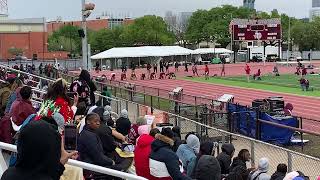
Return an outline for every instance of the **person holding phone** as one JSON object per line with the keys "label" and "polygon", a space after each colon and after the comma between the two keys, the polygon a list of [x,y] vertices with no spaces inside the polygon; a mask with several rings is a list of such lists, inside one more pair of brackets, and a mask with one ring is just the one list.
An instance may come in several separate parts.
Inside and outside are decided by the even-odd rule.
{"label": "person holding phone", "polygon": [[68,91],[67,82],[63,79],[59,78],[48,88],[48,92],[45,96],[44,101],[41,106],[39,111],[37,114],[36,120],[40,120],[43,116],[51,117],[54,113],[58,112],[63,116],[66,123],[71,124],[73,123],[74,114],[76,113],[77,109],[78,100],[79,98],[77,94],[74,94],[73,100],[73,104],[72,105],[71,100],[67,93]]}
{"label": "person holding phone", "polygon": [[[65,169],[64,165],[67,163],[68,159],[72,157],[78,153],[75,151],[69,153],[64,150],[64,145],[59,134],[52,125],[44,121],[32,121],[26,126],[22,129],[18,139],[17,148],[18,152],[17,161],[16,165],[7,169],[2,176],[0,180],[12,180],[10,179],[19,180],[58,180],[63,173]],[[44,136],[47,139],[43,139]]]}

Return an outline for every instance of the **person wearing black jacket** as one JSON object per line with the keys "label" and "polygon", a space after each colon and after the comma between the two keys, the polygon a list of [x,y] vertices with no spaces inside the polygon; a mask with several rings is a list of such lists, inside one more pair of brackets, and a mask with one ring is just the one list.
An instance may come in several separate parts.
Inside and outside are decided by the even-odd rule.
{"label": "person wearing black jacket", "polygon": [[59,133],[56,131],[54,126],[46,122],[41,120],[42,121],[32,121],[26,126],[22,128],[19,137],[17,145],[18,154],[17,155],[17,161],[15,166],[10,168],[5,171],[0,180],[59,180],[65,169],[64,166],[70,157],[76,154],[76,152],[68,153],[64,150]]}
{"label": "person wearing black jacket", "polygon": [[95,132],[99,137],[101,141],[102,146],[104,151],[105,152],[103,153],[109,157],[111,157],[111,154],[115,151],[116,147],[116,143],[114,138],[112,135],[112,130],[108,125],[107,127],[107,122],[105,121],[103,117],[104,109],[103,107],[97,107],[91,112],[96,113],[99,115],[101,123],[100,124],[99,128],[95,130]]}
{"label": "person wearing black jacket", "polygon": [[90,105],[94,105],[95,103],[95,97],[94,93],[97,89],[96,85],[94,83],[91,79],[90,74],[87,70],[82,70],[79,76],[79,81],[85,81],[89,87],[90,91]]}
{"label": "person wearing black jacket", "polygon": [[287,165],[285,164],[278,164],[276,172],[272,175],[270,180],[283,180],[286,175],[287,171]]}
{"label": "person wearing black jacket", "polygon": [[237,174],[242,176],[242,179],[247,179],[249,174],[251,170],[252,169],[247,169],[246,162],[249,161],[250,161],[250,155],[249,150],[245,149],[242,149],[238,154],[238,156],[234,158],[232,164],[230,168],[230,174],[233,173]]}
{"label": "person wearing black jacket", "polygon": [[149,167],[152,180],[163,179],[186,180],[190,180],[192,179],[188,177],[181,173],[180,169],[180,165],[178,156],[173,152],[171,148],[174,144],[173,139],[174,134],[170,128],[163,128],[161,134],[156,134],[155,139],[152,143],[151,146],[151,153],[149,157]]}
{"label": "person wearing black jacket", "polygon": [[77,149],[80,155],[80,159],[81,161],[101,166],[106,167],[110,167],[114,165],[114,161],[105,155],[104,154],[103,147],[101,141],[99,137],[95,132],[100,126],[100,118],[98,114],[94,113],[91,113],[87,115],[85,120],[86,124],[81,132],[79,137],[78,140]]}
{"label": "person wearing black jacket", "polygon": [[164,72],[164,64],[161,60],[160,63],[160,72]]}
{"label": "person wearing black jacket", "polygon": [[230,167],[232,158],[234,154],[235,149],[233,145],[231,144],[223,144],[221,148],[221,152],[222,151],[217,157],[218,160],[221,168],[221,174],[229,174]]}

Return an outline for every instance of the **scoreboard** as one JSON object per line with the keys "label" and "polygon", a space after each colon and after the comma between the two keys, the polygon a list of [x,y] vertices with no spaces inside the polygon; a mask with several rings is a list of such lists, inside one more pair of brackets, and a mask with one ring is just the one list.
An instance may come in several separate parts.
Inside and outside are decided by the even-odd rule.
{"label": "scoreboard", "polygon": [[260,19],[256,20],[246,19],[235,19],[231,21],[230,26],[230,32],[233,37],[234,42],[235,41],[268,41],[281,40],[282,36],[281,21],[280,19]]}

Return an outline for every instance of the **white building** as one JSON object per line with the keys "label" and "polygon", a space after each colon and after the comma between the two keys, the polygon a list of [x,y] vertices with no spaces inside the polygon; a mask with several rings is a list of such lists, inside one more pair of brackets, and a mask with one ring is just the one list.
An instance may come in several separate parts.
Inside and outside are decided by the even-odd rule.
{"label": "white building", "polygon": [[315,17],[320,17],[320,0],[312,0],[312,7],[310,11],[310,20],[311,20]]}

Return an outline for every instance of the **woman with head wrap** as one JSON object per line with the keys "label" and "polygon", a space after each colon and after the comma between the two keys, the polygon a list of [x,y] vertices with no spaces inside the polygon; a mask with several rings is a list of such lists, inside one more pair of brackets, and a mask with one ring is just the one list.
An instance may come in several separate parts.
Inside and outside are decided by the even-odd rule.
{"label": "woman with head wrap", "polygon": [[127,136],[131,127],[131,123],[129,119],[128,118],[128,114],[127,110],[123,109],[121,112],[120,117],[117,119],[116,124],[116,128],[117,132],[121,133],[122,135]]}

